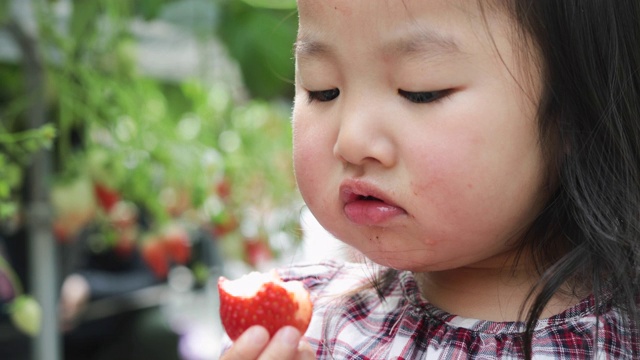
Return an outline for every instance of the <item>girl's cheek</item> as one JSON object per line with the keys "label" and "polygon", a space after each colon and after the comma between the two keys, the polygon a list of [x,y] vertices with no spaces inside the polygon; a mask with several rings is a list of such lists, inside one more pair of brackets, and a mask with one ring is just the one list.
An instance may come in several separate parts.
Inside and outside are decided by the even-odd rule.
{"label": "girl's cheek", "polygon": [[[466,213],[476,206],[474,199],[483,198],[486,190],[486,178],[489,174],[488,165],[483,157],[482,141],[479,137],[470,136],[435,143],[416,152],[424,156],[415,157],[411,167],[415,172],[411,175],[412,183],[410,184],[411,194],[415,199],[423,199],[432,206],[436,216],[448,219],[454,219]],[[446,144],[456,144],[452,146]]]}
{"label": "girl's cheek", "polygon": [[313,141],[307,136],[298,132],[293,144],[294,164],[294,170],[298,186],[303,195],[306,199],[306,193],[317,186],[319,179],[318,169],[321,167],[321,163],[318,162],[320,149],[314,145]]}

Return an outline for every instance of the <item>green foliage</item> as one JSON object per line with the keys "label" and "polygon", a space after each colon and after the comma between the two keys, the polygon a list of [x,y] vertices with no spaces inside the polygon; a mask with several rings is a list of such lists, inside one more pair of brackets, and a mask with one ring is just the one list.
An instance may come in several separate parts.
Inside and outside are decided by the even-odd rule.
{"label": "green foliage", "polygon": [[293,91],[294,67],[292,51],[297,25],[297,14],[293,11],[269,10],[251,11],[251,7],[242,2],[232,1],[225,4],[224,11],[226,16],[221,18],[219,29],[220,38],[224,41],[233,57],[239,61],[246,83],[253,96],[269,99],[281,97],[291,98]]}
{"label": "green foliage", "polygon": [[23,176],[24,168],[29,165],[30,159],[35,152],[41,149],[50,148],[56,135],[56,130],[50,123],[39,128],[14,132],[10,133],[0,124],[0,220],[6,218],[15,214],[19,206],[19,200],[17,190],[23,185]]}
{"label": "green foliage", "polygon": [[294,66],[292,56],[292,45],[294,41],[297,27],[296,0],[163,0],[156,2],[136,2],[133,11],[148,19],[153,18],[162,19],[178,26],[202,39],[213,34],[224,43],[229,52],[240,65],[245,83],[252,97],[267,99],[291,98],[293,91]]}
{"label": "green foliage", "polygon": [[[260,243],[270,247],[269,235],[289,235],[292,245],[299,239],[298,222],[299,201],[292,172],[290,109],[288,98],[292,95],[293,63],[290,50],[296,31],[295,0],[168,0],[146,1],[110,0],[72,0],[72,11],[66,23],[54,15],[58,1],[32,1],[39,31],[32,40],[38,59],[43,61],[45,103],[34,103],[26,85],[27,73],[22,63],[0,63],[0,227],[5,221],[16,222],[24,205],[25,177],[34,155],[40,151],[51,151],[54,163],[49,185],[54,212],[52,232],[59,241],[66,241],[90,221],[102,230],[99,244],[90,242],[96,252],[108,246],[118,247],[129,234],[123,224],[131,220],[122,210],[143,208],[150,216],[148,234],[135,232],[137,245],[143,248],[145,240],[160,233],[164,226],[177,220],[212,231],[219,236],[226,258],[251,260],[250,247]],[[142,76],[136,66],[136,40],[131,31],[131,22],[139,19],[164,21],[185,29],[203,44],[214,36],[223,41],[242,70],[245,85],[253,98],[246,100],[234,98],[230,84],[205,82],[194,78],[171,84]],[[35,336],[39,331],[42,310],[34,299],[25,294],[10,265],[0,255],[0,276],[10,280],[12,304],[5,309],[16,326],[24,332]],[[46,125],[30,128],[31,106],[45,109]],[[19,24],[11,17],[9,1],[0,1],[0,26]],[[105,186],[118,202],[114,208],[107,208],[98,192],[98,186]],[[208,272],[202,263],[195,262],[192,269],[199,283],[205,283]],[[279,245],[265,251],[277,254],[283,247]]]}
{"label": "green foliage", "polygon": [[143,19],[148,20],[152,20],[160,17],[161,12],[166,8],[167,4],[176,2],[173,0],[155,0],[153,1],[138,1],[132,2],[132,12]]}
{"label": "green foliage", "polygon": [[246,3],[256,7],[260,7],[276,9],[296,9],[296,0],[242,0]]}
{"label": "green foliage", "polygon": [[[290,102],[282,99],[291,95],[293,67],[290,51],[295,35],[295,14],[289,10],[257,9],[242,2],[205,0],[169,0],[153,2],[133,2],[122,0],[74,0],[68,24],[61,26],[52,9],[56,2],[37,2],[38,23],[40,31],[37,45],[45,62],[47,125],[38,129],[28,129],[28,105],[22,69],[13,64],[0,64],[0,77],[8,79],[0,88],[0,219],[9,217],[19,209],[20,193],[26,168],[34,152],[49,148],[53,150],[54,174],[50,182],[54,187],[87,178],[117,192],[120,198],[143,208],[151,214],[152,230],[177,217],[189,213],[189,221],[215,226],[230,217],[253,229],[250,234],[286,231],[297,237],[291,226],[297,219],[297,208],[274,229],[265,218],[268,213],[281,209],[288,209],[298,201],[291,165]],[[203,43],[215,36],[223,40],[242,68],[245,84],[253,97],[247,101],[234,98],[230,84],[205,82],[194,78],[175,83],[168,83],[141,75],[136,66],[135,53],[137,45],[129,24],[134,18],[161,19],[187,30]],[[176,215],[164,195],[175,189],[188,195],[188,206]],[[230,235],[237,239],[246,236],[236,227]],[[220,184],[231,187],[228,195],[219,194]],[[66,204],[53,204],[58,209],[74,208]]]}
{"label": "green foliage", "polygon": [[190,31],[195,35],[200,38],[206,37],[211,34],[217,23],[219,14],[219,9],[217,5],[210,0],[183,0],[169,3],[168,3],[161,9],[158,18],[172,23]]}

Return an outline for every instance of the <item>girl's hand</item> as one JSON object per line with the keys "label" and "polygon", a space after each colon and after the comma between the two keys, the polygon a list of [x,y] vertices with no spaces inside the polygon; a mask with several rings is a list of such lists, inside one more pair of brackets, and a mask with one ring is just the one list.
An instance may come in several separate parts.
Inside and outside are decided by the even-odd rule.
{"label": "girl's hand", "polygon": [[222,356],[220,360],[310,360],[315,359],[314,353],[310,346],[305,341],[301,341],[301,334],[296,328],[288,326],[284,327],[277,332],[272,339],[269,339],[269,335],[266,329],[260,326],[253,326],[245,331],[234,343],[230,349]]}

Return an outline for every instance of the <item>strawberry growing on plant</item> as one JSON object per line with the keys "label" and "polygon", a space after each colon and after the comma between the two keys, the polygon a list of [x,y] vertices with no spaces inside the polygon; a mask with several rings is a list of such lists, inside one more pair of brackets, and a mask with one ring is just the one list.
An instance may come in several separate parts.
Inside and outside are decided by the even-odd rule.
{"label": "strawberry growing on plant", "polygon": [[42,316],[42,310],[39,303],[32,297],[28,295],[20,295],[13,300],[9,307],[10,318],[15,327],[26,334],[32,336],[36,336],[40,331]]}
{"label": "strawberry growing on plant", "polygon": [[136,239],[140,230],[135,226],[125,228],[121,229],[116,229],[116,238],[114,246],[113,244],[113,249],[116,254],[123,258],[128,258],[132,255],[136,245]]}
{"label": "strawberry growing on plant", "polygon": [[220,277],[218,285],[220,300],[220,316],[223,326],[230,338],[235,341],[245,330],[254,325],[264,326],[272,337],[283,326],[294,326],[302,333],[306,331],[311,319],[313,307],[309,294],[300,281],[282,281],[275,271],[268,274],[253,272],[235,280],[229,280],[224,277]]}
{"label": "strawberry growing on plant", "polygon": [[189,261],[191,257],[191,245],[188,233],[184,227],[176,223],[166,226],[161,235],[162,241],[164,244],[167,254],[175,263],[183,265]]}
{"label": "strawberry growing on plant", "polygon": [[273,253],[266,239],[259,237],[255,238],[249,238],[244,240],[245,259],[248,264],[255,268],[259,268],[260,266],[274,259]]}
{"label": "strawberry growing on plant", "polygon": [[22,285],[17,276],[13,270],[0,254],[0,303],[6,303],[5,309],[8,313],[9,317],[15,328],[24,333],[31,336],[36,336],[40,331],[42,319],[42,310],[39,303],[31,296],[23,293]]}
{"label": "strawberry growing on plant", "polygon": [[119,200],[110,210],[107,214],[108,223],[114,235],[113,250],[120,256],[127,259],[133,252],[135,248],[137,238],[139,234],[138,219],[138,215],[139,211],[136,205],[127,201]]}
{"label": "strawberry growing on plant", "polygon": [[228,200],[231,194],[231,180],[227,177],[223,177],[216,185],[215,193],[223,200]]}
{"label": "strawberry growing on plant", "polygon": [[51,202],[54,214],[53,225],[54,235],[58,241],[63,242],[72,240],[79,231],[95,217],[97,205],[92,193],[91,183],[88,178],[80,176],[70,180],[64,181],[59,181],[54,184],[51,191]]}
{"label": "strawberry growing on plant", "polygon": [[116,204],[120,199],[120,195],[118,191],[98,182],[94,183],[94,192],[100,206],[108,213]]}
{"label": "strawberry growing on plant", "polygon": [[238,220],[233,213],[226,211],[222,211],[217,215],[213,218],[213,222],[214,228],[213,232],[216,237],[222,237],[230,233],[238,228],[239,224]]}
{"label": "strawberry growing on plant", "polygon": [[143,259],[144,261],[158,278],[162,279],[166,278],[169,270],[168,257],[167,259],[166,249],[164,245],[156,235],[147,235],[143,241],[141,250]]}

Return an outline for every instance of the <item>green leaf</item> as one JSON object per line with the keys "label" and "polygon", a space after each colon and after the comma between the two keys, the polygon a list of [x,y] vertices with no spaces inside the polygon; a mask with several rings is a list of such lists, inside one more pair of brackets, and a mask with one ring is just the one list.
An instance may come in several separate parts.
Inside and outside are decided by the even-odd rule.
{"label": "green leaf", "polygon": [[295,9],[297,6],[295,0],[242,0],[246,3],[252,6],[257,7],[276,9]]}

